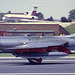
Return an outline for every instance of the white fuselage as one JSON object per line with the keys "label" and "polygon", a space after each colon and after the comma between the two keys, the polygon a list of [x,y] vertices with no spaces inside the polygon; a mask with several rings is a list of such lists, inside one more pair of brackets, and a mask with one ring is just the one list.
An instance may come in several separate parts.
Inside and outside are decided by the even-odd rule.
{"label": "white fuselage", "polygon": [[18,21],[35,21],[39,19],[35,16],[30,15],[26,14],[23,15],[19,14],[7,14],[5,15],[4,15],[3,19],[2,17],[3,21],[11,22],[16,21],[20,22]]}

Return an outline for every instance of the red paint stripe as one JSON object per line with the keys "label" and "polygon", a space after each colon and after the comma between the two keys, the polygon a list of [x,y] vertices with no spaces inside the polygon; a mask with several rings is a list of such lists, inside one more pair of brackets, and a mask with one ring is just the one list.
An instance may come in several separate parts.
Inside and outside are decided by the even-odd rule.
{"label": "red paint stripe", "polygon": [[39,53],[43,52],[47,52],[47,48],[35,48],[37,49],[34,48],[32,49],[17,49],[16,48],[15,53],[19,53],[24,52],[24,53],[33,52],[34,53],[35,52]]}
{"label": "red paint stripe", "polygon": [[58,50],[60,52],[64,52],[70,54],[72,54],[72,52],[64,46],[54,46],[50,47],[44,48],[39,48],[27,49],[19,49],[15,50],[15,53],[21,53],[22,52],[26,53],[30,52],[28,53],[33,52],[34,53],[35,52],[39,53],[46,52],[51,52],[53,50]]}
{"label": "red paint stripe", "polygon": [[23,52],[26,53],[30,52],[29,48],[28,50],[26,49],[17,49],[17,51],[16,49],[14,53],[19,53]]}
{"label": "red paint stripe", "polygon": [[64,46],[59,46],[57,50],[60,52],[65,52],[69,54],[72,54],[72,52]]}
{"label": "red paint stripe", "polygon": [[47,50],[49,52],[51,52],[51,50],[55,50],[59,47],[55,46],[50,46],[52,47],[48,47]]}

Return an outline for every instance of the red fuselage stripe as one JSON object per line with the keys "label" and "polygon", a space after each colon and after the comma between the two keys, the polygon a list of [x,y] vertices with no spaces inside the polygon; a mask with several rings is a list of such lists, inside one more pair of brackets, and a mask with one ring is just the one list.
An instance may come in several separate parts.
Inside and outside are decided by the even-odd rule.
{"label": "red fuselage stripe", "polygon": [[57,50],[60,52],[64,52],[70,54],[72,54],[72,52],[64,46],[59,46]]}
{"label": "red fuselage stripe", "polygon": [[70,50],[63,46],[54,46],[52,47],[42,48],[38,48],[34,49],[36,48],[30,49],[19,49],[15,50],[15,53],[22,53],[20,52],[28,53],[32,52],[32,53],[36,52],[39,53],[46,52],[50,52],[54,50],[57,50],[59,52],[64,52],[69,54],[73,54],[72,53]]}

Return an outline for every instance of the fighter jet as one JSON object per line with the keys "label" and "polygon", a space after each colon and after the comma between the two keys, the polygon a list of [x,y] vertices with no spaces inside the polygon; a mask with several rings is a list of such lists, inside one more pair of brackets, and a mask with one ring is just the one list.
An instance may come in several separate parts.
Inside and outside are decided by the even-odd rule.
{"label": "fighter jet", "polygon": [[74,35],[64,36],[26,36],[28,37],[20,36],[12,37],[0,36],[0,53],[13,53],[11,54],[17,57],[20,57],[25,58],[31,63],[41,63],[43,59],[48,58],[58,57],[67,56],[69,54],[74,54],[75,52],[75,33]]}

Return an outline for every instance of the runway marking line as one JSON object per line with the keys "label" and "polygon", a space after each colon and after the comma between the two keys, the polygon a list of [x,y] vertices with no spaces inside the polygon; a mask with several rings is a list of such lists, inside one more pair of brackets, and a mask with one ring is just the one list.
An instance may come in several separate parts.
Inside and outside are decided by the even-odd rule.
{"label": "runway marking line", "polygon": [[[14,57],[0,57],[0,59],[6,59],[4,58],[8,59],[12,58],[13,60],[13,58],[17,59],[19,59],[17,58],[22,59],[21,57],[16,57],[12,56]],[[75,56],[67,56],[65,57],[60,57],[63,58],[75,58]]]}
{"label": "runway marking line", "polygon": [[67,75],[75,75],[75,73],[0,73],[0,75],[36,75],[34,74],[39,75],[56,75],[54,74],[59,75],[61,74],[62,75],[62,74]]}
{"label": "runway marking line", "polygon": [[[75,60],[43,60],[43,62],[50,62],[48,61],[53,62],[71,62],[71,61],[75,62]],[[17,60],[19,61],[15,60],[13,61],[16,62],[28,62],[28,60]],[[10,60],[5,61],[7,60],[4,60],[0,61],[1,62],[14,62]]]}

